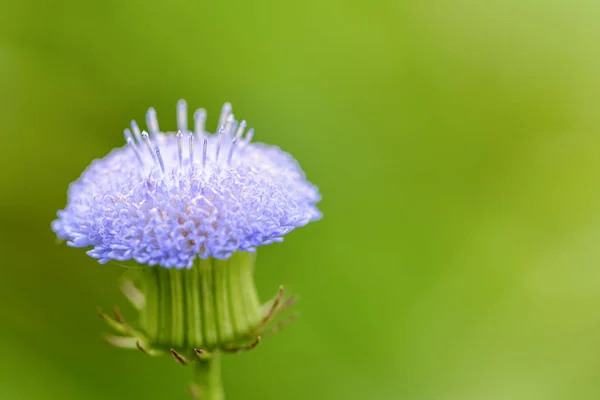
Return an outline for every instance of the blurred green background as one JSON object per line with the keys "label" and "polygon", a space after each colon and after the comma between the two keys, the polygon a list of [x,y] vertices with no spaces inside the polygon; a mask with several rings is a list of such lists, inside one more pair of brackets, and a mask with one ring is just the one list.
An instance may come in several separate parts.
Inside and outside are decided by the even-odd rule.
{"label": "blurred green background", "polygon": [[266,300],[282,282],[301,295],[300,320],[250,353],[225,359],[224,376],[228,399],[315,399],[508,400],[600,399],[600,67],[600,3],[551,0],[491,1],[466,0],[249,2],[147,1],[1,1],[0,27],[0,399],[188,399],[183,387],[191,375],[172,361],[111,348],[100,339],[105,327],[94,311],[96,306],[126,305],[115,282],[124,270],[113,264],[101,266],[82,251],[57,244],[49,226],[57,210],[65,206],[67,185],[94,159],[123,144],[122,131],[132,118],[143,121],[147,107],[156,107],[162,128],[175,128],[175,101],[185,97],[191,107],[207,107],[212,130],[223,102],[231,101],[236,115],[257,129],[257,140],[277,144],[294,155],[322,192],[324,219],[290,234],[284,243],[259,249],[257,276],[259,290]]}

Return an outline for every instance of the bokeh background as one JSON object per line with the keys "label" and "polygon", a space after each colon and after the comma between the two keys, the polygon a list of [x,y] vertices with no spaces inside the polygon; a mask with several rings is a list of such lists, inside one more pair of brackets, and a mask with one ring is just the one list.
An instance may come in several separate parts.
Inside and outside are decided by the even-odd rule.
{"label": "bokeh background", "polygon": [[246,2],[156,1],[1,0],[0,10],[0,399],[188,399],[183,387],[190,374],[172,361],[111,348],[100,339],[105,327],[94,311],[96,306],[126,305],[115,283],[124,270],[115,265],[100,266],[81,251],[57,244],[48,225],[65,204],[67,187],[92,160],[123,144],[122,131],[132,118],[143,121],[147,107],[156,107],[162,127],[175,128],[175,101],[185,97],[191,107],[207,107],[212,129],[223,101],[233,102],[235,115],[250,121],[260,141],[277,144],[294,155],[322,192],[324,219],[290,234],[284,243],[259,249],[257,283],[266,300],[282,282],[301,295],[301,320],[248,354],[226,358],[223,375],[229,399],[293,400],[308,399],[513,400],[600,399],[600,3],[551,0],[470,0]]}

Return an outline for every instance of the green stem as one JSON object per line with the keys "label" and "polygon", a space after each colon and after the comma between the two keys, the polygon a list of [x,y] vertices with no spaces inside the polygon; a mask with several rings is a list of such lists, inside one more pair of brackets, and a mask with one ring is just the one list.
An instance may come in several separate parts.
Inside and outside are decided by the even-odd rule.
{"label": "green stem", "polygon": [[215,352],[209,359],[203,360],[197,360],[194,364],[194,382],[195,390],[197,393],[197,400],[224,400],[225,397],[221,380],[221,375],[220,356],[219,352]]}

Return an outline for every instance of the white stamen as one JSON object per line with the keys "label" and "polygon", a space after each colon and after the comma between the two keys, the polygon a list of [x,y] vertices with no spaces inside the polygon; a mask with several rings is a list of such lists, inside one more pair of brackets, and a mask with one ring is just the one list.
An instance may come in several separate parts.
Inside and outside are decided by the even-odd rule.
{"label": "white stamen", "polygon": [[218,159],[221,145],[223,136],[224,136],[225,131],[224,127],[221,127],[218,134],[216,150],[215,157],[215,163],[218,163]]}
{"label": "white stamen", "polygon": [[232,158],[236,143],[237,143],[237,138],[233,138],[230,148],[227,161],[227,164],[230,165],[231,163]]}
{"label": "white stamen", "polygon": [[250,143],[253,137],[254,133],[254,129],[252,128],[250,128],[247,133],[246,135],[245,142],[243,143],[247,144]]}
{"label": "white stamen", "polygon": [[131,132],[128,128],[124,130],[124,135],[127,143],[133,150],[141,166],[143,166],[143,162],[140,155],[136,145],[132,137]]}
{"label": "white stamen", "polygon": [[148,134],[145,130],[141,135],[149,151],[151,156],[156,163],[157,161],[156,155],[155,153],[151,142]]}
{"label": "white stamen", "polygon": [[159,132],[159,127],[156,112],[154,108],[150,108],[147,113],[146,116],[146,123],[152,137],[156,137]]}
{"label": "white stamen", "polygon": [[205,131],[206,114],[206,110],[202,108],[199,109],[194,112],[195,130],[195,135],[200,138],[203,134]]}
{"label": "white stamen", "polygon": [[181,131],[177,131],[179,132],[176,135],[177,139],[178,153],[179,164],[180,170],[183,166],[183,156],[182,141],[183,135]]}
{"label": "white stamen", "polygon": [[243,134],[246,127],[246,121],[244,120],[242,120],[237,130],[236,137],[239,140]]}
{"label": "white stamen", "polygon": [[130,130],[126,128],[125,130],[124,128],[124,137],[126,141],[130,138],[132,138],[132,135]]}
{"label": "white stamen", "polygon": [[207,154],[208,140],[205,136],[203,143],[203,158],[202,160],[203,170],[206,166]]}
{"label": "white stamen", "polygon": [[234,116],[233,114],[229,114],[226,120],[225,126],[225,130],[224,134],[229,137],[232,131],[232,126],[235,120]]}
{"label": "white stamen", "polygon": [[237,120],[234,120],[232,125],[231,127],[230,134],[233,138],[235,136],[233,135],[237,132],[238,126],[239,124]]}
{"label": "white stamen", "polygon": [[177,106],[177,120],[178,130],[182,132],[187,132],[187,104],[185,100],[182,99],[178,101]]}
{"label": "white stamen", "polygon": [[158,147],[154,147],[156,148],[154,149],[161,169],[164,174],[165,171],[164,162],[159,149]]}
{"label": "white stamen", "polygon": [[219,120],[217,127],[217,129],[225,125],[227,117],[231,112],[232,108],[230,103],[226,102],[223,106],[221,112]]}
{"label": "white stamen", "polygon": [[191,131],[189,134],[189,154],[190,164],[190,168],[193,168],[194,166],[194,155],[193,146],[194,136]]}
{"label": "white stamen", "polygon": [[135,120],[132,120],[130,126],[131,124],[131,129],[135,138],[138,143],[142,143],[142,140],[140,128],[138,126]]}

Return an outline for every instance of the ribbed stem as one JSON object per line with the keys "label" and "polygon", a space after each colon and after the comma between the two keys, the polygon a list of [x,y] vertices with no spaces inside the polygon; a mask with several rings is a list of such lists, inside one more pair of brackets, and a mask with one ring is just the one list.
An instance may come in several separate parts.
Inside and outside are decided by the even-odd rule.
{"label": "ribbed stem", "polygon": [[227,344],[245,340],[261,321],[260,306],[254,282],[254,255],[250,253],[235,253],[232,257],[226,260],[209,259],[196,261],[191,269],[167,269],[160,267],[145,268],[142,272],[142,289],[146,297],[146,305],[142,311],[141,323],[151,345],[155,347],[174,348],[186,353],[195,348],[209,350],[220,348]]}
{"label": "ribbed stem", "polygon": [[194,365],[194,378],[195,390],[198,390],[199,399],[204,400],[224,400],[224,393],[221,380],[220,353],[215,353],[209,360],[198,360]]}

